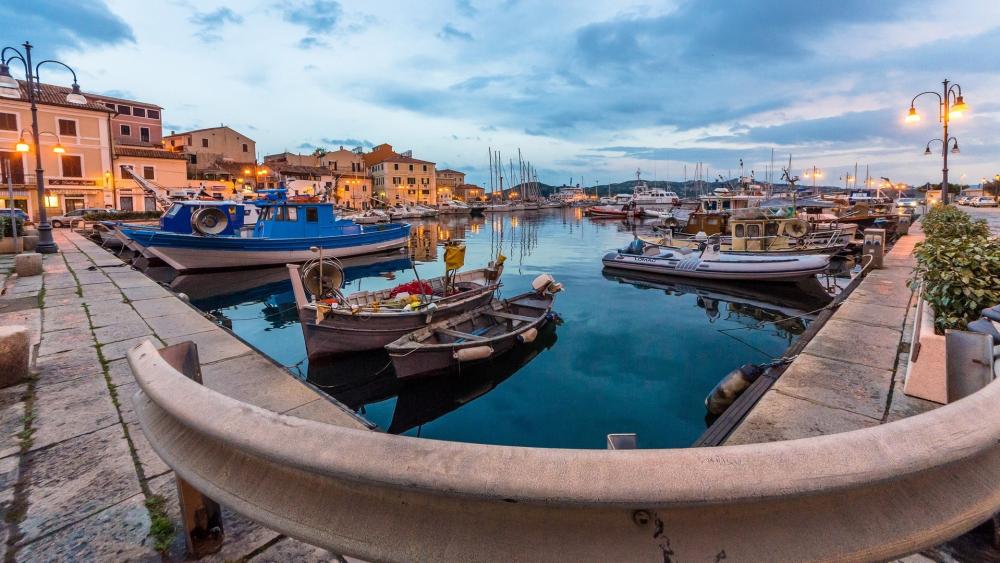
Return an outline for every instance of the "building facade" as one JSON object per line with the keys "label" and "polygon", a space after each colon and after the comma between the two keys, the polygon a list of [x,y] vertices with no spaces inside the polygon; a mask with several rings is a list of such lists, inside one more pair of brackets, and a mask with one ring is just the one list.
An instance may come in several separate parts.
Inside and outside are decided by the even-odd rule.
{"label": "building facade", "polygon": [[86,94],[87,98],[104,105],[111,111],[111,138],[115,144],[152,147],[160,147],[162,143],[162,108],[157,105],[95,94]]}
{"label": "building facade", "polygon": [[465,173],[450,169],[443,169],[436,172],[436,186],[437,197],[442,200],[447,199],[459,199],[456,195],[456,189],[465,183]]}
{"label": "building facade", "polygon": [[472,184],[461,184],[454,189],[454,199],[456,199],[467,202],[480,201],[485,201],[485,188]]}
{"label": "building facade", "polygon": [[256,143],[251,139],[227,126],[221,126],[179,133],[171,132],[171,134],[163,137],[163,146],[167,150],[184,154],[188,160],[188,176],[195,179],[201,178],[204,171],[215,169],[215,163],[256,164]]}
{"label": "building facade", "polygon": [[376,147],[363,157],[372,179],[372,188],[375,198],[389,205],[402,204],[415,204],[436,205],[438,201],[437,186],[437,176],[434,163],[413,158],[409,151],[401,154],[393,151],[391,145],[385,144]]}
{"label": "building facade", "polygon": [[157,203],[154,197],[145,190],[127,169],[131,170],[157,189],[163,197],[168,197],[174,193],[187,191],[189,184],[187,177],[187,160],[184,155],[156,148],[124,145],[114,145],[114,176],[113,199],[117,208],[124,211],[157,211]]}
{"label": "building facade", "polygon": [[[0,159],[10,163],[3,166],[2,180],[5,187],[9,179],[14,186],[13,202],[9,201],[6,189],[0,190],[0,206],[13,206],[23,209],[34,219],[38,208],[36,182],[36,154],[40,155],[45,180],[43,199],[47,214],[58,215],[78,208],[91,207],[103,208],[114,204],[111,191],[111,110],[86,94],[87,104],[75,104],[65,100],[71,89],[41,83],[36,96],[41,146],[35,147],[31,134],[31,114],[26,85],[20,81],[19,97],[0,97]],[[22,140],[30,144],[29,152],[16,152],[16,144]]]}

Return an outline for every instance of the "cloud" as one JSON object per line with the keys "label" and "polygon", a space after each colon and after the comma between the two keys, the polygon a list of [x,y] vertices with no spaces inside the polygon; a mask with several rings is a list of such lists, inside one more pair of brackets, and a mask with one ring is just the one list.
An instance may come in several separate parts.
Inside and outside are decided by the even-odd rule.
{"label": "cloud", "polygon": [[324,47],[328,46],[326,42],[322,40],[312,36],[306,36],[301,39],[297,44],[300,49],[306,49],[306,50],[314,48]]}
{"label": "cloud", "polygon": [[455,40],[472,41],[473,37],[470,33],[459,30],[450,23],[446,23],[438,33],[437,37],[444,40]]}
{"label": "cloud", "polygon": [[317,146],[312,144],[308,142],[304,142],[299,144],[296,148],[302,150],[313,151],[318,148]]}
{"label": "cloud", "polygon": [[196,12],[190,18],[191,23],[195,24],[198,29],[196,34],[203,42],[210,43],[219,41],[223,38],[219,30],[220,28],[228,24],[240,24],[244,21],[243,17],[227,7],[222,7],[210,12]]}
{"label": "cloud", "polygon": [[324,138],[320,140],[325,144],[332,146],[357,147],[359,146],[367,148],[371,148],[375,145],[371,141],[352,138],[334,139],[328,138]]}
{"label": "cloud", "polygon": [[474,17],[478,14],[478,10],[471,4],[470,0],[456,0],[455,5],[456,9],[462,16],[470,18]]}
{"label": "cloud", "polygon": [[332,33],[336,28],[342,16],[342,9],[340,3],[332,0],[310,0],[312,1],[285,4],[280,7],[283,17],[287,22],[304,27],[310,33],[316,35],[327,35]]}
{"label": "cloud", "polygon": [[96,0],[89,2],[66,2],[59,0],[31,0],[0,3],[0,20],[3,24],[4,45],[18,43],[29,40],[37,46],[34,58],[38,60],[55,56],[63,49],[81,50],[86,46],[108,46],[135,41],[133,30],[127,23],[110,9],[103,0]]}

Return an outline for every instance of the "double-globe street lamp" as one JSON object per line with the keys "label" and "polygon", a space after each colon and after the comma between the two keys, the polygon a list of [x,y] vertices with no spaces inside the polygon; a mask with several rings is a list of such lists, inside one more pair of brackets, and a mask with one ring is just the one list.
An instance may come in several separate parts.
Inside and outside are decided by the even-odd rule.
{"label": "double-globe street lamp", "polygon": [[[67,102],[77,105],[87,105],[87,99],[82,95],[75,72],[72,68],[58,60],[44,60],[33,66],[31,56],[32,45],[28,42],[24,42],[22,51],[14,47],[4,47],[0,52],[0,98],[21,99],[20,85],[10,74],[9,65],[10,61],[19,61],[25,70],[25,81],[32,121],[31,132],[35,148],[36,168],[36,182],[38,205],[38,226],[39,240],[36,249],[42,253],[55,253],[58,249],[52,237],[52,228],[48,221],[44,199],[44,170],[42,164],[40,146],[40,136],[42,132],[39,130],[36,99],[40,92],[39,71],[41,66],[47,64],[56,64],[68,69],[73,77],[72,90],[66,97]],[[23,153],[30,149],[22,138],[18,144],[17,151]],[[58,154],[65,152],[60,143],[53,150]]]}
{"label": "double-globe street lamp", "polygon": [[[943,127],[942,137],[933,139],[926,144],[924,155],[932,154],[930,148],[931,143],[942,142],[942,155],[943,161],[941,191],[941,201],[943,205],[949,204],[948,161],[949,152],[957,154],[959,150],[957,138],[949,136],[949,125],[951,117],[959,117],[969,109],[963,98],[961,87],[958,83],[951,84],[946,78],[943,82],[943,94],[932,91],[922,92],[913,97],[908,113],[905,119],[906,123],[915,123],[921,120],[915,108],[915,99],[927,94],[937,96],[939,100],[939,119]],[[953,142],[951,148],[948,146]]]}

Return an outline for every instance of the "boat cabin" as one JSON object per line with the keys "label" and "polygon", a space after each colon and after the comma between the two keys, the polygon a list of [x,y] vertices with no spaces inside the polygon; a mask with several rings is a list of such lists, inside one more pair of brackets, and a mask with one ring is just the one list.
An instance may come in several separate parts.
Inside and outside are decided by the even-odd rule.
{"label": "boat cabin", "polygon": [[260,216],[254,228],[253,236],[263,238],[305,238],[360,234],[363,228],[349,219],[336,219],[335,204],[308,200],[288,200],[285,196],[285,190],[264,190],[265,199],[256,201],[255,205],[260,209]]}
{"label": "boat cabin", "polygon": [[237,235],[244,224],[245,213],[243,204],[229,201],[189,200],[174,202],[160,219],[160,229],[168,232],[182,234],[205,234],[207,228],[211,230],[210,234],[219,236],[232,235]]}
{"label": "boat cabin", "polygon": [[808,224],[800,219],[780,219],[760,217],[751,219],[730,218],[730,231],[732,238],[731,251],[758,251],[786,249],[793,246],[792,241],[806,235],[808,231]]}

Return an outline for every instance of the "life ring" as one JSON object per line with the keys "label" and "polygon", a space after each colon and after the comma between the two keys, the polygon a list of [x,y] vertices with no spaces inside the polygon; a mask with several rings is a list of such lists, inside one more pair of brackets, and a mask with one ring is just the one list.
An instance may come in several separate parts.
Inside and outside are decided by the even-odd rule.
{"label": "life ring", "polygon": [[799,238],[803,237],[808,233],[809,227],[808,223],[800,219],[790,219],[784,223],[784,230],[786,235],[793,238]]}

